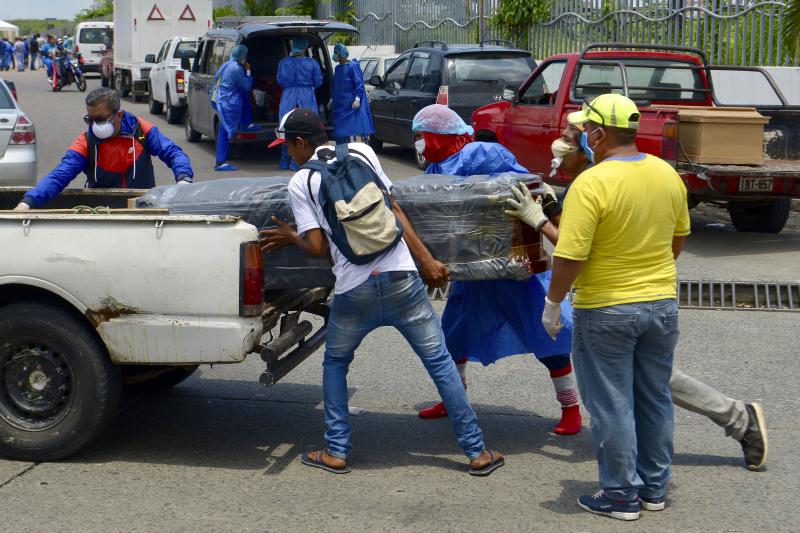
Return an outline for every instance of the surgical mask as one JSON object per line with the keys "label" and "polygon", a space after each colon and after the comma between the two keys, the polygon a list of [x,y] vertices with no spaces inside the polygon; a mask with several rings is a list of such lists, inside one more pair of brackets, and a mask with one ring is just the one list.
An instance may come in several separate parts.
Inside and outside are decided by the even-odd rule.
{"label": "surgical mask", "polygon": [[419,154],[423,154],[425,150],[426,146],[425,141],[424,139],[420,139],[415,141],[415,148]]}
{"label": "surgical mask", "polygon": [[114,133],[115,128],[113,120],[103,123],[92,123],[92,133],[99,139],[106,139],[111,137]]}
{"label": "surgical mask", "polygon": [[593,130],[592,132],[588,133],[585,131],[582,132],[580,141],[580,145],[585,154],[586,154],[587,158],[591,164],[595,164],[595,156],[594,151],[588,144],[588,136],[598,130]]}
{"label": "surgical mask", "polygon": [[334,52],[333,57],[334,62],[338,62],[340,61],[340,57],[336,52],[335,54]]}

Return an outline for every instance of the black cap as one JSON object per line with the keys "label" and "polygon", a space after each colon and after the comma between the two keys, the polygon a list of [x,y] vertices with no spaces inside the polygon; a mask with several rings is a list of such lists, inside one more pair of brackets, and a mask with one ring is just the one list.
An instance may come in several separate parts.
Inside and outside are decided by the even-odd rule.
{"label": "black cap", "polygon": [[324,134],[325,130],[319,115],[310,109],[304,108],[296,108],[287,113],[282,119],[276,131],[276,139],[267,147],[272,148],[285,142],[287,133],[294,136],[307,137],[312,137],[320,134]]}

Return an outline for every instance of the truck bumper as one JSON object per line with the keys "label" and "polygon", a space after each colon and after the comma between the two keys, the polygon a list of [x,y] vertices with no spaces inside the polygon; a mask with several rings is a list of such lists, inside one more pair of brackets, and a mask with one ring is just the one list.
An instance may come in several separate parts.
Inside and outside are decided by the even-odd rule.
{"label": "truck bumper", "polygon": [[[107,347],[112,361],[119,364],[178,364],[231,363],[240,362],[259,345],[263,329],[261,317],[200,317],[153,315],[141,316],[130,314],[104,321],[97,326],[97,330]],[[131,347],[136,347],[135,354]]]}

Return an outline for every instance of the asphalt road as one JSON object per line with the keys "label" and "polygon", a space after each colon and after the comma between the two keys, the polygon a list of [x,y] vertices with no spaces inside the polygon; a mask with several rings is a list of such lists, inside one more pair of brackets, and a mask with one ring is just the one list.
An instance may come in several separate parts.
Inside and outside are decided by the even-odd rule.
{"label": "asphalt road", "polygon": [[[798,313],[681,311],[681,338],[676,359],[684,371],[737,398],[762,401],[767,413],[771,451],[767,469],[754,474],[741,467],[740,447],[707,419],[676,408],[676,456],[667,511],[644,514],[638,523],[626,525],[578,510],[576,496],[596,491],[597,475],[587,420],[580,435],[560,438],[551,432],[560,412],[545,369],[529,357],[513,357],[487,368],[470,365],[470,393],[489,445],[508,454],[508,464],[486,480],[468,477],[447,420],[423,421],[414,412],[436,399],[435,390],[418,361],[396,332],[384,328],[373,333],[358,350],[349,381],[351,404],[365,411],[354,417],[353,474],[338,477],[299,465],[298,454],[317,448],[322,441],[321,354],[317,353],[278,384],[266,390],[256,382],[263,365],[257,357],[239,365],[207,367],[166,395],[130,397],[110,431],[78,456],[56,463],[34,464],[0,460],[0,498],[5,531],[383,531],[621,531],[797,531],[800,527],[794,507],[800,472],[798,406]],[[678,264],[683,279],[755,279],[798,280],[800,231],[791,228],[778,235],[736,234],[723,213],[703,208],[693,213],[693,233]],[[22,105],[37,126],[41,176],[54,166],[82,127],[82,95],[71,89],[57,95],[49,92],[41,72],[11,73],[2,74],[18,82]],[[188,151],[199,179],[213,179],[212,143],[186,144],[181,128],[167,125],[163,117],[149,117],[145,105],[125,102],[124,108],[149,119]],[[390,177],[397,179],[416,174],[409,151],[389,148],[382,157]],[[276,155],[254,152],[241,161],[239,175],[276,175]],[[156,162],[160,183],[169,183],[170,173]]]}

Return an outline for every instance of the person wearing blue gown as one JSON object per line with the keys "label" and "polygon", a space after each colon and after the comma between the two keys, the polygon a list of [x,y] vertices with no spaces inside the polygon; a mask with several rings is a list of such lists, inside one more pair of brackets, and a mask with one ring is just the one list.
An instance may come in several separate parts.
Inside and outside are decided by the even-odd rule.
{"label": "person wearing blue gown", "polygon": [[237,166],[227,163],[230,140],[235,138],[238,131],[258,131],[260,127],[252,123],[252,115],[249,98],[249,93],[253,85],[253,79],[250,73],[249,66],[246,62],[248,51],[246,45],[237,45],[231,50],[230,60],[221,66],[217,72],[214,87],[211,98],[212,105],[219,115],[219,129],[217,135],[217,145],[215,171],[230,171],[237,170]]}
{"label": "person wearing blue gown", "polygon": [[[566,435],[578,433],[582,424],[575,380],[570,359],[572,312],[569,302],[562,303],[562,321],[565,327],[553,340],[542,326],[541,317],[550,278],[550,271],[530,276],[527,281],[497,280],[454,282],[442,317],[442,324],[448,349],[456,363],[466,388],[466,362],[472,360],[487,365],[507,356],[532,353],[548,368],[562,411],[561,419],[555,428],[555,434]],[[472,142],[473,132],[454,111],[443,105],[435,104],[422,109],[414,118],[412,128],[417,135],[416,149],[431,162],[425,174],[447,174],[457,176],[508,173],[530,174],[528,170],[519,164],[512,153],[498,143]],[[443,403],[419,411],[421,418],[439,418],[447,415]]]}
{"label": "person wearing blue gown", "polygon": [[[304,37],[297,37],[291,41],[292,49],[290,56],[284,58],[279,62],[277,72],[277,82],[283,88],[278,112],[281,118],[291,111],[296,108],[306,108],[318,113],[318,106],[315,91],[324,83],[320,66],[313,58],[306,56],[306,50],[309,45],[308,39]],[[281,153],[280,168],[296,170],[300,168],[289,157],[285,144],[281,144]]]}
{"label": "person wearing blue gown", "polygon": [[334,46],[333,58],[337,63],[334,74],[333,82],[332,113],[334,132],[334,139],[337,145],[351,142],[364,142],[366,137],[374,134],[375,130],[364,86],[363,74],[357,62],[348,60],[349,52],[345,45],[339,42]]}

